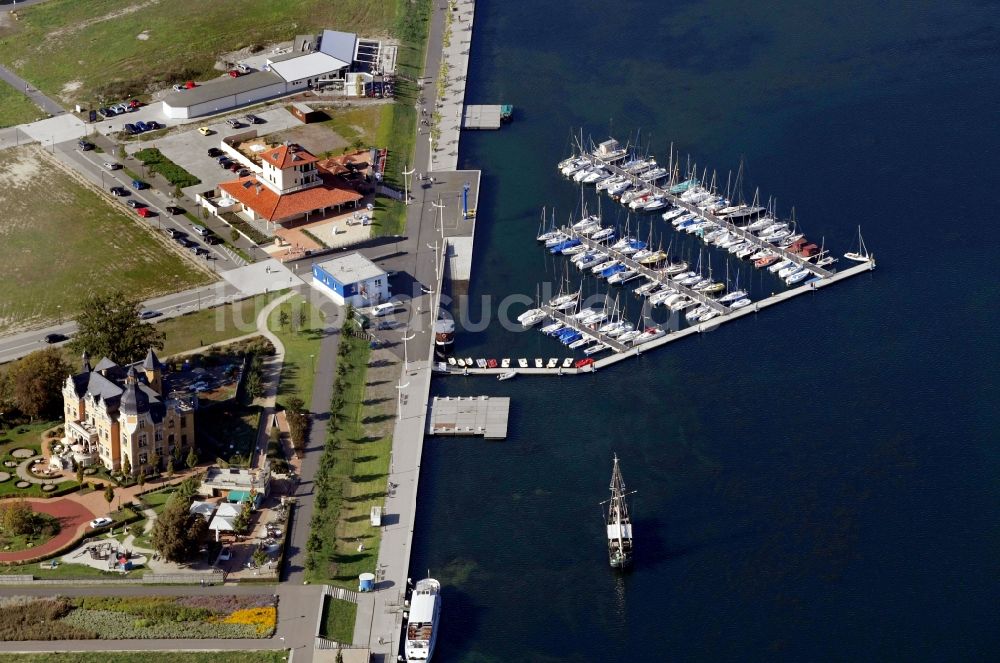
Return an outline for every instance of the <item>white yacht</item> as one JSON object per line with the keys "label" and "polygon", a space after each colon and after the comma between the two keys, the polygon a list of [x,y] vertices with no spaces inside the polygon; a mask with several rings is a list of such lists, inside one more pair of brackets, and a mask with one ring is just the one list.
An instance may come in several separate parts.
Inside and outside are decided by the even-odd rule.
{"label": "white yacht", "polygon": [[436,579],[427,578],[417,582],[412,595],[410,608],[406,631],[405,656],[408,663],[420,662],[424,663],[429,662],[432,656],[437,637],[441,603],[440,594],[441,585]]}

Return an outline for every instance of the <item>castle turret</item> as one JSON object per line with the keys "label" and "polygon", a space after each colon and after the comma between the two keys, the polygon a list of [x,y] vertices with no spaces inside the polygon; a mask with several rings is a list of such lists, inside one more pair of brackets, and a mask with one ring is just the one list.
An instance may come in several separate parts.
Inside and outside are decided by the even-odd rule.
{"label": "castle turret", "polygon": [[147,382],[151,388],[157,392],[162,394],[163,389],[162,382],[162,364],[154,352],[150,347],[142,364],[142,367],[146,377]]}

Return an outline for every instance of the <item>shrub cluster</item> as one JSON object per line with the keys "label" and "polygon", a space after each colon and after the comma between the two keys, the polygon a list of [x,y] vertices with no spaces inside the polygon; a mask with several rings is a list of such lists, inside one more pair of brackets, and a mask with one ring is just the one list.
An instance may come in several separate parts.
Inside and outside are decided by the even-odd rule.
{"label": "shrub cluster", "polygon": [[286,416],[289,427],[289,432],[292,445],[296,452],[300,454],[304,451],[307,437],[309,433],[310,424],[310,420],[307,412],[304,408],[304,403],[300,398],[294,397],[288,400],[286,412]]}
{"label": "shrub cluster", "polygon": [[4,600],[3,607],[0,611],[0,641],[92,639],[98,637],[96,632],[85,627],[66,623],[62,619],[72,610],[69,602],[62,598],[11,597]]}

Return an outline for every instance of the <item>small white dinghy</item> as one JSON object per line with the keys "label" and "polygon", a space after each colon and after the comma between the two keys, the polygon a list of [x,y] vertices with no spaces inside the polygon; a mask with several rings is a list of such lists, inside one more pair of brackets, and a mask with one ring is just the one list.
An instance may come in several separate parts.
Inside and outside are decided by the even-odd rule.
{"label": "small white dinghy", "polygon": [[497,377],[498,381],[503,381],[511,379],[517,376],[517,370],[511,370],[500,373]]}

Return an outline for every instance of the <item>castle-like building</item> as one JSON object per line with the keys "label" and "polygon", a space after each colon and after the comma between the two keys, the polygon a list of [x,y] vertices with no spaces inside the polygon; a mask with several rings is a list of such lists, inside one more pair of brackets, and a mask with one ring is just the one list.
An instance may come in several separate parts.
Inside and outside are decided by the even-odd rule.
{"label": "castle-like building", "polygon": [[133,474],[152,470],[151,461],[157,459],[162,470],[171,456],[183,458],[196,446],[193,399],[170,396],[168,379],[155,353],[150,349],[143,361],[123,367],[105,357],[93,368],[86,352],[82,356],[82,372],[68,377],[63,387],[65,430],[64,443],[71,449],[74,462],[85,467],[100,464],[112,471],[121,470],[127,460]]}

